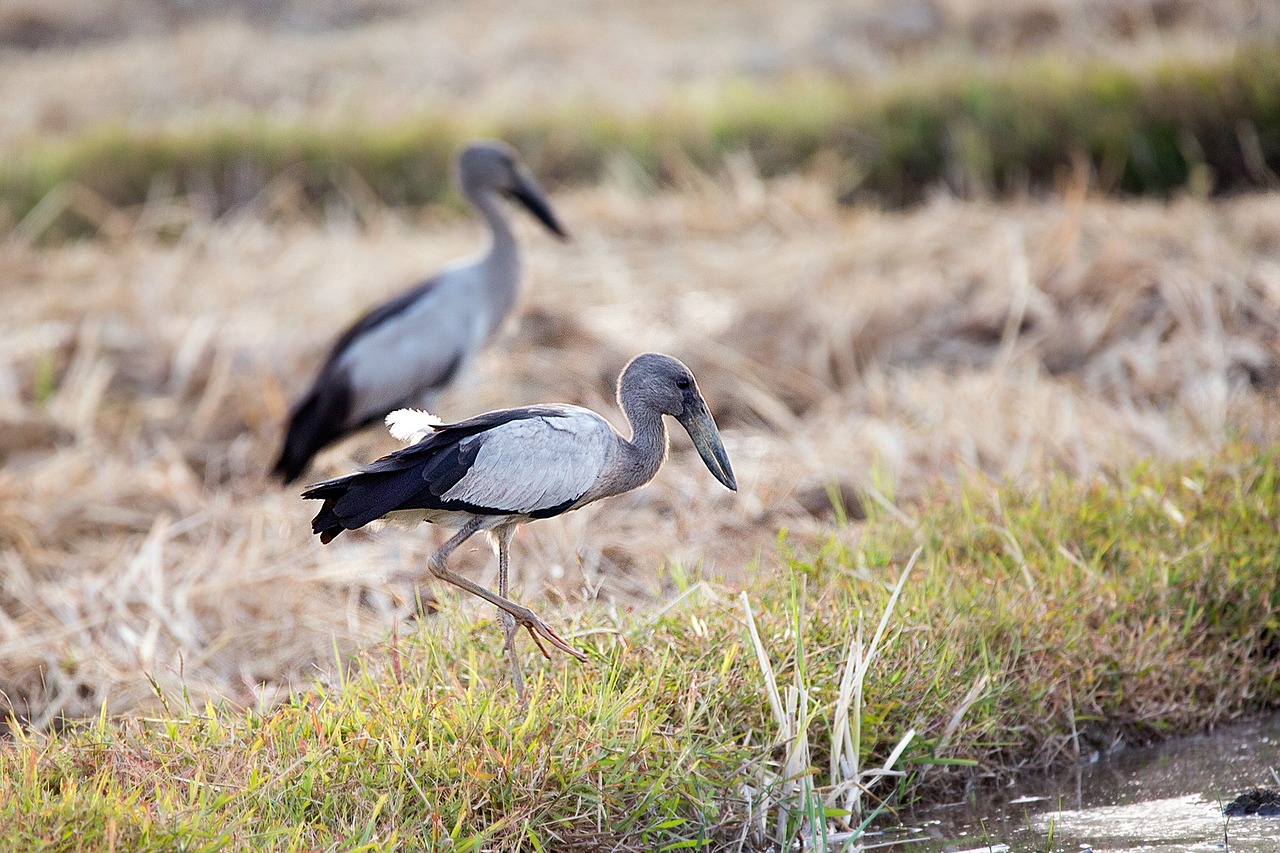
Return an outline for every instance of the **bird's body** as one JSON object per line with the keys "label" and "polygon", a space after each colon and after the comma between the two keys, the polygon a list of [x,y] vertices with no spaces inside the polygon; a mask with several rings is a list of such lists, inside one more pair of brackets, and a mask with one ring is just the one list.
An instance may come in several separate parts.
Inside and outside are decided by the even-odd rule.
{"label": "bird's body", "polygon": [[497,331],[516,304],[521,271],[518,248],[498,196],[503,193],[522,202],[555,234],[565,234],[538,188],[508,147],[495,143],[473,143],[458,158],[458,182],[463,193],[488,226],[492,237],[487,252],[452,263],[434,276],[367,313],[338,338],[310,389],[292,408],[281,453],[274,470],[286,483],[296,479],[319,450],[356,430],[384,418],[389,412],[407,406],[428,406],[465,369]]}
{"label": "bird's body", "polygon": [[[477,516],[483,516],[480,530],[555,515],[608,495],[609,487],[593,488],[619,452],[621,437],[606,420],[588,409],[565,404],[493,411],[452,425],[430,425],[431,432],[415,443],[365,466],[360,473],[313,486],[306,496],[322,498],[337,494],[320,535],[325,543],[342,531],[381,518],[395,521],[428,522],[458,529]],[[353,488],[353,478],[359,478],[359,488]]]}
{"label": "bird's body", "polygon": [[[568,652],[578,654],[533,613],[506,598],[507,544],[516,525],[552,516],[640,487],[652,480],[667,456],[667,437],[663,415],[673,416],[686,428],[708,468],[727,488],[736,489],[734,477],[714,422],[687,367],[670,357],[647,353],[632,360],[619,379],[618,400],[633,429],[629,440],[596,412],[573,405],[543,405],[493,411],[455,424],[418,423],[404,413],[396,413],[393,428],[401,436],[423,437],[349,475],[312,486],[302,496],[325,501],[313,522],[313,530],[325,544],[345,530],[359,528],[377,519],[430,522],[456,528],[459,532],[430,557],[433,574],[488,600],[504,611],[503,627],[510,647],[516,621]],[[448,571],[444,561],[457,546],[479,530],[491,530],[499,545],[500,587],[498,596]],[[513,656],[513,680],[521,684]]]}

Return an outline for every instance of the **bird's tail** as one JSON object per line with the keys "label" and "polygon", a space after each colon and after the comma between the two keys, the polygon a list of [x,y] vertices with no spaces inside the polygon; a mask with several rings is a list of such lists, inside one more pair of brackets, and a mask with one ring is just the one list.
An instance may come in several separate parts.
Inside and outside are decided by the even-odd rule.
{"label": "bird's tail", "polygon": [[335,512],[335,503],[348,492],[350,476],[340,478],[315,484],[302,493],[304,499],[320,499],[324,501],[319,511],[312,521],[312,531],[320,537],[322,544],[328,544],[346,529]]}
{"label": "bird's tail", "polygon": [[295,406],[292,410],[279,457],[272,472],[287,485],[299,478],[315,455],[323,448],[343,437],[346,433],[345,425],[349,408],[350,396],[343,383],[331,383],[325,388],[320,380]]}

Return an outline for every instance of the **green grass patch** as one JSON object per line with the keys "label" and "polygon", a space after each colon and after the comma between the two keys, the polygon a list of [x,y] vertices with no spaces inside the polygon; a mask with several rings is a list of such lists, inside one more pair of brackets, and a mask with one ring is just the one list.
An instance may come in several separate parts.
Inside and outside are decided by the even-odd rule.
{"label": "green grass patch", "polygon": [[[1122,737],[1131,743],[1188,731],[1280,705],[1280,456],[1237,448],[1205,463],[1151,466],[1082,483],[1061,479],[1031,491],[979,482],[898,515],[873,516],[854,546],[833,539],[822,549],[788,554],[788,572],[755,580],[740,596],[707,583],[691,583],[664,611],[614,624],[602,613],[588,613],[574,626],[592,664],[527,659],[532,697],[525,709],[500,684],[506,667],[494,621],[468,622],[455,611],[344,664],[345,681],[270,709],[190,708],[177,696],[153,719],[99,720],[51,734],[25,733],[0,747],[0,823],[15,850],[328,849],[694,849],[737,839],[763,809],[770,840],[856,824],[883,797],[896,804],[950,792],[974,775],[1001,775],[1061,762]],[[882,778],[870,796],[848,798],[849,782],[886,763],[907,775]],[[912,568],[891,606],[895,586],[909,564]]]}
{"label": "green grass patch", "polygon": [[385,203],[414,205],[439,201],[449,195],[448,158],[465,139],[483,134],[507,138],[527,154],[537,175],[550,185],[597,182],[617,166],[653,186],[679,182],[691,167],[714,173],[726,154],[747,151],[765,177],[824,165],[842,199],[909,204],[939,184],[961,194],[1008,194],[1054,185],[1086,163],[1102,191],[1162,195],[1184,188],[1201,193],[1276,185],[1280,166],[1280,46],[1260,44],[1214,60],[1167,59],[1139,68],[1039,58],[989,68],[970,65],[911,77],[881,86],[810,79],[770,88],[731,86],[710,106],[678,101],[642,116],[586,105],[500,117],[424,115],[394,127],[352,126],[325,129],[260,121],[153,131],[115,127],[17,155],[0,165],[0,202],[17,221],[54,193],[56,215],[65,203],[55,190],[71,182],[116,206],[138,205],[155,193],[194,193],[216,212],[252,203],[272,182],[291,181],[314,203],[375,198]]}

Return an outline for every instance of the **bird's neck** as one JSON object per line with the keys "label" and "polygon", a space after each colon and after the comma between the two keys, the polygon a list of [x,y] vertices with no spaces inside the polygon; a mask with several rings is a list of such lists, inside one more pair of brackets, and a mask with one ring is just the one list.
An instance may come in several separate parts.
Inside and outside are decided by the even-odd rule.
{"label": "bird's neck", "polygon": [[640,485],[646,483],[654,477],[666,458],[668,450],[668,436],[662,415],[647,407],[629,407],[623,402],[622,407],[632,428],[632,436],[628,443],[632,453]]}
{"label": "bird's neck", "polygon": [[501,201],[496,192],[486,188],[469,195],[470,202],[489,227],[491,238],[490,246],[481,261],[490,272],[484,279],[492,292],[490,301],[498,309],[497,316],[502,318],[514,306],[520,275],[520,262],[515,238]]}
{"label": "bird's neck", "polygon": [[488,252],[488,257],[515,257],[516,253],[515,237],[498,194],[490,189],[484,188],[471,193],[468,197],[473,207],[488,225],[491,235],[491,243]]}

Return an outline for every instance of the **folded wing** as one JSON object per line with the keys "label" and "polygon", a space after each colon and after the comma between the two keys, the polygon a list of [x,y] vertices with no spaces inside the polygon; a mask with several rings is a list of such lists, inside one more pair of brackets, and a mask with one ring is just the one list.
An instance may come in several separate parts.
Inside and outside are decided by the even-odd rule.
{"label": "folded wing", "polygon": [[605,420],[589,410],[571,406],[543,406],[492,412],[464,422],[442,426],[416,444],[391,453],[355,473],[311,486],[302,496],[326,501],[313,521],[313,529],[326,543],[345,529],[355,529],[392,512],[417,509],[466,512],[479,515],[525,515],[536,518],[552,516],[571,508],[604,473],[617,435]]}

